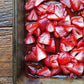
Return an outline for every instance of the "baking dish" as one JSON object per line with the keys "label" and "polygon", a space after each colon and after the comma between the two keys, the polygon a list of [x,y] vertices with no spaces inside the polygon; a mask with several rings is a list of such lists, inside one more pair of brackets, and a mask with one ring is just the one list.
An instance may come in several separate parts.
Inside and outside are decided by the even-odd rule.
{"label": "baking dish", "polygon": [[13,83],[16,84],[84,84],[84,76],[82,76],[82,79],[75,79],[67,78],[67,76],[58,76],[57,74],[57,76],[53,78],[48,78],[50,77],[46,78],[41,78],[43,77],[39,78],[26,78],[23,74],[23,70],[22,72],[23,68],[23,64],[24,50],[24,28],[25,30],[24,25],[24,0],[13,0],[14,2],[14,21],[13,36]]}

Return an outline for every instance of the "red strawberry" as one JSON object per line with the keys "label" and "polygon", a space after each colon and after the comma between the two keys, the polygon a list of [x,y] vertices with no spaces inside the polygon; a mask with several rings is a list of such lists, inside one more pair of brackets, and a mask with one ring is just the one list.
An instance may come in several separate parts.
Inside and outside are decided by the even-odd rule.
{"label": "red strawberry", "polygon": [[34,33],[36,37],[40,36],[41,32],[40,28],[37,28]]}
{"label": "red strawberry", "polygon": [[80,9],[79,7],[78,11],[84,10],[84,6],[81,2],[80,5]]}
{"label": "red strawberry", "polygon": [[50,32],[54,32],[54,24],[51,22],[49,22],[46,27],[46,31]]}
{"label": "red strawberry", "polygon": [[35,67],[29,66],[28,65],[28,69],[32,75],[35,75],[37,71]]}
{"label": "red strawberry", "polygon": [[51,72],[48,67],[44,67],[41,69],[37,70],[37,75],[44,76],[51,76]]}
{"label": "red strawberry", "polygon": [[76,16],[78,17],[73,17],[71,20],[72,24],[73,24],[79,28],[84,28],[84,24],[83,17],[79,16],[80,17]]}
{"label": "red strawberry", "polygon": [[61,69],[59,68],[52,68],[51,73],[51,75],[55,75],[61,72]]}
{"label": "red strawberry", "polygon": [[35,0],[32,0],[28,1],[28,2],[25,6],[25,10],[30,10],[35,7]]}
{"label": "red strawberry", "polygon": [[58,33],[55,31],[54,34],[55,37],[58,38],[60,37]]}
{"label": "red strawberry", "polygon": [[51,44],[45,47],[45,49],[47,52],[51,52],[54,53],[55,51],[55,40],[53,39],[51,39]]}
{"label": "red strawberry", "polygon": [[70,75],[71,78],[73,78],[75,74],[71,72]]}
{"label": "red strawberry", "polygon": [[25,40],[25,44],[30,44],[35,43],[35,39],[34,38],[31,34],[27,34],[27,36]]}
{"label": "red strawberry", "polygon": [[39,18],[40,20],[44,18],[47,18],[47,14],[43,14],[45,15],[41,15]]}
{"label": "red strawberry", "polygon": [[84,11],[83,9],[82,16],[83,18],[84,16]]}
{"label": "red strawberry", "polygon": [[55,4],[54,3],[50,3],[47,10],[48,13],[55,13]]}
{"label": "red strawberry", "polygon": [[57,26],[58,24],[58,22],[56,21],[54,21],[54,25]]}
{"label": "red strawberry", "polygon": [[63,73],[68,74],[71,72],[65,67],[67,66],[64,65],[60,65],[61,70],[62,68]]}
{"label": "red strawberry", "polygon": [[36,22],[31,24],[26,25],[26,30],[32,34],[37,28],[38,28],[39,24],[40,23]]}
{"label": "red strawberry", "polygon": [[43,60],[43,59],[47,57],[47,55],[45,51],[37,44],[36,47],[36,53],[37,61]]}
{"label": "red strawberry", "polygon": [[29,15],[27,19],[29,20],[27,21],[34,21],[38,20],[38,17],[36,13],[35,9],[32,9],[32,10]]}
{"label": "red strawberry", "polygon": [[50,45],[51,41],[50,37],[50,33],[46,32],[45,32],[38,37],[38,42],[42,44],[49,45]]}
{"label": "red strawberry", "polygon": [[83,5],[84,5],[84,0],[80,0]]}
{"label": "red strawberry", "polygon": [[80,0],[70,0],[71,4],[71,8],[75,11],[77,11],[80,7]]}
{"label": "red strawberry", "polygon": [[77,48],[84,47],[84,40],[82,40],[78,43]]}
{"label": "red strawberry", "polygon": [[71,63],[78,63],[78,62],[75,57],[71,57]]}
{"label": "red strawberry", "polygon": [[82,75],[83,73],[83,65],[81,63],[75,64],[70,63],[66,65],[67,69],[74,73],[78,75]]}
{"label": "red strawberry", "polygon": [[57,59],[58,61],[58,63],[63,64],[63,65],[69,63],[71,60],[71,58],[69,54],[65,52],[59,54]]}
{"label": "red strawberry", "polygon": [[57,61],[57,55],[52,56],[48,57],[44,60],[45,65],[53,68],[58,68],[59,66],[58,62]]}
{"label": "red strawberry", "polygon": [[60,0],[60,2],[69,8],[71,8],[71,4],[70,0]]}

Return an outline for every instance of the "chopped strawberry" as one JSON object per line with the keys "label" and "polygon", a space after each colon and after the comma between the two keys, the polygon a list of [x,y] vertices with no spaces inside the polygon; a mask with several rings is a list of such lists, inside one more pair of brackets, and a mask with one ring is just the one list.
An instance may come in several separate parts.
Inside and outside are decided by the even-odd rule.
{"label": "chopped strawberry", "polygon": [[75,11],[77,11],[80,7],[80,0],[70,0],[71,4],[71,8]]}
{"label": "chopped strawberry", "polygon": [[37,28],[34,33],[36,37],[40,36],[41,32],[40,28]]}
{"label": "chopped strawberry", "polygon": [[37,61],[39,61],[45,59],[47,56],[46,52],[37,44],[36,47],[36,53]]}
{"label": "chopped strawberry", "polygon": [[83,65],[81,63],[75,64],[70,63],[66,65],[67,69],[74,73],[78,75],[82,75],[83,73]]}
{"label": "chopped strawberry", "polygon": [[55,75],[59,73],[60,71],[61,73],[61,69],[59,68],[52,68],[51,73],[51,75]]}
{"label": "chopped strawberry", "polygon": [[71,58],[69,54],[65,52],[61,53],[60,52],[57,59],[58,61],[58,63],[63,64],[63,65],[69,63],[71,60]]}
{"label": "chopped strawberry", "polygon": [[55,56],[52,56],[45,58],[44,62],[46,66],[48,66],[54,68],[58,68],[59,66],[58,62],[57,61],[57,55],[53,55]]}
{"label": "chopped strawberry", "polygon": [[51,76],[51,72],[48,67],[44,67],[41,69],[37,70],[37,75],[44,76]]}
{"label": "chopped strawberry", "polygon": [[45,15],[41,15],[39,18],[40,20],[44,18],[47,18],[47,14],[43,14]]}
{"label": "chopped strawberry", "polygon": [[48,7],[47,12],[53,14],[51,13],[55,13],[55,4],[54,3],[50,3]]}
{"label": "chopped strawberry", "polygon": [[56,27],[58,24],[58,22],[57,21],[53,21],[53,22]]}
{"label": "chopped strawberry", "polygon": [[32,34],[37,28],[38,28],[39,24],[40,23],[36,22],[31,24],[26,25],[26,30]]}
{"label": "chopped strawberry", "polygon": [[69,74],[70,72],[66,67],[65,65],[60,65],[60,67],[62,70],[64,74]]}
{"label": "chopped strawberry", "polygon": [[84,47],[84,40],[82,40],[78,43],[77,48]]}
{"label": "chopped strawberry", "polygon": [[55,53],[55,49],[56,51],[55,46],[55,40],[53,39],[51,39],[51,44],[45,47],[45,49],[48,53],[49,52]]}
{"label": "chopped strawberry", "polygon": [[50,34],[51,33],[45,32],[38,37],[38,42],[42,44],[49,45],[50,45],[51,41]]}
{"label": "chopped strawberry", "polygon": [[84,10],[84,6],[81,2],[80,5],[80,9],[79,7],[78,11]]}
{"label": "chopped strawberry", "polygon": [[27,34],[27,36],[25,40],[25,44],[30,44],[35,43],[35,39],[34,38],[31,34]]}
{"label": "chopped strawberry", "polygon": [[58,38],[60,37],[58,33],[55,31],[54,34],[55,37]]}
{"label": "chopped strawberry", "polygon": [[84,5],[84,0],[80,0],[83,5]]}
{"label": "chopped strawberry", "polygon": [[54,32],[54,24],[51,22],[49,22],[46,27],[46,31],[49,32]]}
{"label": "chopped strawberry", "polygon": [[44,4],[40,4],[42,5],[37,6],[37,11],[38,15],[42,15],[46,14],[48,6],[49,5]]}
{"label": "chopped strawberry", "polygon": [[72,57],[71,55],[72,60],[71,58],[71,63],[78,63],[78,62],[75,57]]}
{"label": "chopped strawberry", "polygon": [[75,74],[71,72],[70,75],[71,78],[73,78]]}
{"label": "chopped strawberry", "polygon": [[70,0],[60,0],[60,2],[69,8],[71,8],[71,4]]}
{"label": "chopped strawberry", "polygon": [[82,16],[83,18],[84,16],[84,11],[83,9]]}
{"label": "chopped strawberry", "polygon": [[35,7],[35,0],[30,0],[30,2],[29,0],[25,6],[25,10],[30,10]]}
{"label": "chopped strawberry", "polygon": [[29,15],[27,19],[29,20],[27,21],[34,21],[38,20],[38,17],[36,13],[35,9],[32,9],[32,10]]}
{"label": "chopped strawberry", "polygon": [[32,75],[35,75],[37,71],[35,67],[29,66],[28,65],[28,69]]}
{"label": "chopped strawberry", "polygon": [[36,56],[36,47],[32,47],[32,51]]}
{"label": "chopped strawberry", "polygon": [[73,17],[71,20],[72,24],[73,24],[79,28],[84,28],[84,24],[83,17],[79,16],[80,17],[76,16],[78,17]]}

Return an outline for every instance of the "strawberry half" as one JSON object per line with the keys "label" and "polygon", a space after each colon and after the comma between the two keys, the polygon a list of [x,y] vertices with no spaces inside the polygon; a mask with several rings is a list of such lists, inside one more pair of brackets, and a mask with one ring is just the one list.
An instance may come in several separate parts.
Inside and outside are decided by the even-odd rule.
{"label": "strawberry half", "polygon": [[29,20],[27,21],[34,21],[38,20],[38,17],[36,12],[35,9],[32,9],[32,10],[29,15],[27,19]]}
{"label": "strawberry half", "polygon": [[27,34],[27,36],[25,40],[25,44],[30,44],[35,43],[35,39],[34,38],[31,34]]}
{"label": "strawberry half", "polygon": [[41,69],[37,70],[37,75],[44,76],[51,76],[51,72],[48,67],[44,67]]}
{"label": "strawberry half", "polygon": [[51,41],[50,34],[51,33],[45,32],[38,37],[38,42],[42,44],[49,45],[50,45]]}

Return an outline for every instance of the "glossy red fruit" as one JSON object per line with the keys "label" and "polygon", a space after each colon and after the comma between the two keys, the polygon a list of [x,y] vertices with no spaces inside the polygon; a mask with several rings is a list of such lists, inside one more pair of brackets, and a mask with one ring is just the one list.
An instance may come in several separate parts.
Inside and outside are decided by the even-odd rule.
{"label": "glossy red fruit", "polygon": [[40,36],[41,32],[40,28],[37,28],[34,33],[35,36],[38,37]]}
{"label": "glossy red fruit", "polygon": [[84,16],[84,11],[83,9],[82,16],[83,18]]}
{"label": "glossy red fruit", "polygon": [[82,40],[78,42],[77,48],[84,47],[84,40]]}
{"label": "glossy red fruit", "polygon": [[35,1],[37,0],[30,0],[30,2],[29,0],[25,6],[25,10],[30,10],[35,7]]}
{"label": "glossy red fruit", "polygon": [[35,9],[32,9],[32,10],[27,18],[28,21],[34,21],[38,20],[38,17],[36,12]]}
{"label": "glossy red fruit", "polygon": [[52,44],[51,43],[50,33],[46,32],[45,32],[38,37],[38,42],[42,44],[48,45]]}
{"label": "glossy red fruit", "polygon": [[58,22],[57,21],[53,21],[53,22],[56,27],[58,24]]}
{"label": "glossy red fruit", "polygon": [[80,17],[76,16],[78,17],[73,17],[71,20],[72,24],[73,24],[79,28],[84,28],[84,24],[83,17],[79,16]]}
{"label": "glossy red fruit", "polygon": [[46,52],[37,44],[36,47],[36,55],[37,61],[39,61],[45,59],[47,56]]}
{"label": "glossy red fruit", "polygon": [[70,75],[71,78],[73,78],[75,74],[71,72]]}
{"label": "glossy red fruit", "polygon": [[49,22],[46,27],[46,31],[49,32],[54,32],[54,28],[55,28],[53,23],[51,22]]}
{"label": "glossy red fruit", "polygon": [[84,5],[84,0],[80,0],[83,5]]}
{"label": "glossy red fruit", "polygon": [[35,39],[34,38],[31,34],[27,34],[25,41],[25,44],[30,44],[35,43]]}
{"label": "glossy red fruit", "polygon": [[51,72],[48,67],[44,67],[41,69],[37,70],[37,75],[44,76],[51,76]]}
{"label": "glossy red fruit", "polygon": [[63,65],[68,63],[71,62],[71,58],[69,54],[65,52],[63,52],[59,54],[57,60],[59,61],[57,62]]}
{"label": "glossy red fruit", "polygon": [[52,14],[55,13],[55,4],[54,3],[50,3],[48,7],[47,12]]}
{"label": "glossy red fruit", "polygon": [[34,22],[36,23],[33,23],[26,25],[26,30],[32,34],[33,34],[34,31],[39,27],[39,23],[38,22]]}

